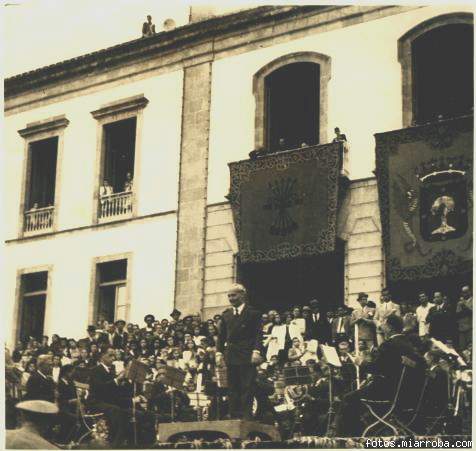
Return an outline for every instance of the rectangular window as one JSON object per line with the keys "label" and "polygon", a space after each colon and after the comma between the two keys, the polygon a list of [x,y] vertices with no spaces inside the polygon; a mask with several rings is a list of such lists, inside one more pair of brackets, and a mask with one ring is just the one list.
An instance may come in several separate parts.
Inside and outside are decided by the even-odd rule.
{"label": "rectangular window", "polygon": [[56,173],[58,146],[58,136],[41,140],[30,143],[28,148],[29,170],[27,181],[26,197],[25,202],[25,222],[24,226],[25,232],[36,232],[47,231],[52,228],[54,211],[56,179]]}
{"label": "rectangular window", "polygon": [[133,184],[136,134],[136,117],[135,117],[103,125],[104,147],[102,177],[100,192],[99,218],[103,220],[116,219],[119,217],[131,216],[133,207]]}
{"label": "rectangular window", "polygon": [[47,294],[47,281],[48,271],[43,271],[34,273],[24,274],[21,277],[20,334],[20,339],[23,340],[33,337],[41,339],[44,331],[44,323]]}
{"label": "rectangular window", "polygon": [[136,117],[127,119],[104,125],[105,149],[103,175],[103,182],[107,180],[114,193],[119,193],[128,191],[128,174],[133,179],[134,171],[135,148],[136,128]]}
{"label": "rectangular window", "polygon": [[127,317],[127,259],[119,260],[97,264],[97,295],[95,321],[102,320],[106,320],[109,322],[113,322],[119,319],[123,319]]}
{"label": "rectangular window", "polygon": [[30,170],[27,205],[27,209],[48,207],[54,205],[55,196],[56,174],[56,169],[58,142],[58,136],[34,142],[30,144]]}

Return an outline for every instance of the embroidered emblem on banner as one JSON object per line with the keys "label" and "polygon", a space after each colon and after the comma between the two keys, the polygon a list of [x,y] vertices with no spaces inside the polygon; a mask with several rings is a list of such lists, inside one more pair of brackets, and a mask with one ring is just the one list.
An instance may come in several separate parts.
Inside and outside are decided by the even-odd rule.
{"label": "embroidered emblem on banner", "polygon": [[285,236],[289,235],[298,229],[299,225],[293,218],[290,211],[293,206],[301,205],[303,197],[298,190],[298,182],[297,178],[286,177],[288,178],[279,178],[268,183],[268,188],[269,192],[268,197],[262,209],[273,211],[274,215],[272,224],[269,228],[269,234],[279,236]]}
{"label": "embroidered emblem on banner", "polygon": [[421,205],[420,210],[420,231],[422,238],[426,241],[442,241],[462,237],[466,232],[468,227],[467,188],[467,182],[464,171],[459,172],[453,171],[439,171],[426,177],[422,182],[420,188]]}

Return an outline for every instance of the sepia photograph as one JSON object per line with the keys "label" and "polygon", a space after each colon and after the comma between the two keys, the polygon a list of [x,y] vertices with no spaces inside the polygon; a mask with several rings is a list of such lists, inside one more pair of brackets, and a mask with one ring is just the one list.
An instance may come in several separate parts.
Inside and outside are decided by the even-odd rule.
{"label": "sepia photograph", "polygon": [[312,449],[472,448],[474,27],[473,3],[283,2],[116,0],[9,0],[2,4],[4,101],[2,158],[4,187],[2,224],[3,240],[4,421],[1,448],[10,449]]}

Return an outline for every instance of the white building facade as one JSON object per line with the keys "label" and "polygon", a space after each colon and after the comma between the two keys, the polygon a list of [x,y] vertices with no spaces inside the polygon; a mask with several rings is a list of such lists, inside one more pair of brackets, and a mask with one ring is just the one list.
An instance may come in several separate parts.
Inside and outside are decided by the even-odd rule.
{"label": "white building facade", "polygon": [[[146,313],[166,318],[175,306],[185,314],[199,311],[207,318],[227,306],[226,290],[237,277],[236,255],[238,250],[227,193],[229,186],[228,162],[246,159],[251,150],[263,147],[266,140],[264,78],[275,69],[292,63],[309,62],[319,64],[318,145],[332,141],[336,125],[346,134],[350,147],[347,169],[351,185],[338,217],[338,235],[344,242],[344,299],[352,304],[358,292],[365,291],[376,301],[385,282],[384,262],[376,180],[373,174],[375,163],[374,134],[410,126],[412,105],[405,38],[445,24],[472,24],[471,6],[355,6],[263,7],[202,21],[7,79],[5,89],[6,178],[8,194],[5,205],[6,257],[4,296],[6,301],[7,343],[13,343],[22,336],[38,333],[82,337],[87,326],[102,317],[140,323]],[[104,192],[105,179],[113,190]],[[133,181],[127,187],[128,173]]]}

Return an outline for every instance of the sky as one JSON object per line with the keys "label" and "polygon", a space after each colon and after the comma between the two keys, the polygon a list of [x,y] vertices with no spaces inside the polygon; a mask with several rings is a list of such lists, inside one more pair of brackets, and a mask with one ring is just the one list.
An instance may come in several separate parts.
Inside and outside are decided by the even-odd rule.
{"label": "sky", "polygon": [[[357,3],[356,0],[184,0],[2,0],[0,13],[4,24],[0,29],[0,40],[2,55],[1,69],[4,76],[8,77],[132,40],[141,36],[142,24],[148,14],[152,15],[157,31],[162,31],[162,25],[165,19],[173,18],[178,27],[188,23],[190,5],[212,4],[217,14],[223,14],[255,5],[272,4],[283,4],[338,3],[342,4]],[[362,0],[358,3],[404,3],[433,4],[443,2],[440,0],[400,0],[396,2],[389,0]],[[473,0],[459,0],[460,4]]]}
{"label": "sky", "polygon": [[[165,19],[172,18],[178,27],[188,23],[190,5],[197,6],[198,2],[179,0],[2,0],[3,32],[1,37],[3,44],[3,75],[7,77],[31,70],[135,39],[141,36],[142,24],[148,14],[152,15],[157,32],[162,31],[162,25]],[[250,5],[240,2],[223,1],[219,4],[214,4],[215,9],[220,15]]]}

